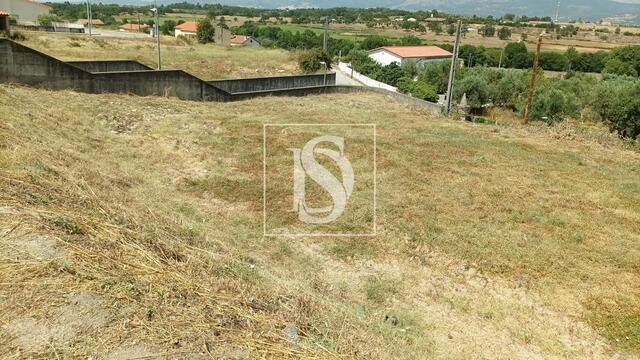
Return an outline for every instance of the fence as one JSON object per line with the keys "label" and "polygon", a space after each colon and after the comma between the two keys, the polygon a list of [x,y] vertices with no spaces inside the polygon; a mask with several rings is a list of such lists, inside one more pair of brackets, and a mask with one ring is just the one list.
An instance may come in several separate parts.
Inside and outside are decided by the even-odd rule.
{"label": "fence", "polygon": [[346,73],[348,76],[352,74],[353,79],[357,80],[365,85],[369,87],[378,88],[394,92],[397,92],[397,88],[370,78],[352,69],[349,64],[340,62],[339,65],[339,69]]}

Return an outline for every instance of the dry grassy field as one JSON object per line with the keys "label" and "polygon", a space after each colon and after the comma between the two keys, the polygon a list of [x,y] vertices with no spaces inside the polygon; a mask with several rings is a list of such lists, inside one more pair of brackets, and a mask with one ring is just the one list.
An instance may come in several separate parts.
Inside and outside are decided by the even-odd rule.
{"label": "dry grassy field", "polygon": [[[162,40],[161,52],[163,69],[181,69],[206,80],[232,78],[287,75],[300,73],[296,62],[295,54],[279,49],[258,49],[246,47],[228,47],[209,44],[186,43],[173,37],[165,36]],[[37,32],[26,32],[27,40],[23,44],[65,61],[77,60],[116,59],[136,60],[155,68],[156,64],[156,44],[154,39],[126,39],[102,37],[76,36]]]}
{"label": "dry grassy field", "polygon": [[[31,358],[212,358],[216,359],[293,358],[429,359],[476,358],[636,358],[640,352],[640,154],[629,151],[605,130],[585,124],[562,124],[557,127],[471,124],[410,109],[378,94],[321,95],[298,98],[264,98],[232,103],[199,103],[168,98],[47,91],[0,84],[0,150],[0,357],[8,359]],[[370,238],[295,238],[262,236],[262,127],[264,123],[376,123],[378,128],[378,236]]]}

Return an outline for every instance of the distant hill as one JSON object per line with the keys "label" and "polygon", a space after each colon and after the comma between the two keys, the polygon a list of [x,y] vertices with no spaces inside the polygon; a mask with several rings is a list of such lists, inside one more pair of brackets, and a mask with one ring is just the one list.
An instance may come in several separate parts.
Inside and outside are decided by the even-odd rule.
{"label": "distant hill", "polygon": [[[429,10],[433,9],[458,14],[469,14],[502,16],[506,13],[512,13],[518,15],[541,16],[548,16],[555,17],[557,0],[404,0],[399,1],[385,0],[246,0],[214,0],[210,3],[216,3],[261,8],[280,8],[289,7],[293,8],[314,7],[326,8],[331,7],[360,7],[364,8],[377,7],[383,7],[413,10]],[[560,19],[576,19],[581,18],[593,20],[610,17],[616,17],[630,14],[635,16],[634,22],[640,23],[640,0],[561,0]]]}

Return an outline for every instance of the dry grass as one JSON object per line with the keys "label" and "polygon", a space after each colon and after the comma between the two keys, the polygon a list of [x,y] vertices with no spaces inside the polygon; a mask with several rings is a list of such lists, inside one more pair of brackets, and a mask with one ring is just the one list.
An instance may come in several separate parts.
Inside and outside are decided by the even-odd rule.
{"label": "dry grass", "polygon": [[[194,43],[188,44],[172,37],[163,37],[161,50],[162,54],[163,68],[170,69],[181,69],[206,80],[232,78],[286,75],[299,73],[298,65],[293,55],[287,51],[274,49],[258,49],[246,47],[227,47],[210,44],[205,45]],[[121,59],[137,60],[152,67],[156,66],[156,47],[154,39],[123,39],[103,37],[74,36],[36,32],[29,32],[27,41],[23,42],[26,46],[32,47],[49,55],[68,61],[74,60]]]}
{"label": "dry grass", "polygon": [[[201,103],[162,98],[52,92],[0,85],[0,102],[5,120],[0,123],[0,272],[0,353],[2,358],[104,356],[135,348],[136,354],[165,354],[175,358],[504,358],[609,358],[624,350],[631,358],[640,352],[640,267],[640,179],[640,157],[614,141],[603,145],[596,137],[566,136],[573,128],[520,127],[514,124],[480,125],[453,121],[406,108],[380,95],[328,95],[299,98],[266,98],[234,103]],[[375,238],[262,238],[262,123],[327,123],[340,122],[378,124],[379,235]],[[72,300],[79,294],[91,294],[98,313],[78,311],[105,321],[92,321],[80,330],[64,323],[66,309],[84,308]],[[37,347],[19,334],[25,323],[49,340]],[[295,348],[284,328],[293,323],[300,337]],[[75,336],[48,336],[55,331]]]}

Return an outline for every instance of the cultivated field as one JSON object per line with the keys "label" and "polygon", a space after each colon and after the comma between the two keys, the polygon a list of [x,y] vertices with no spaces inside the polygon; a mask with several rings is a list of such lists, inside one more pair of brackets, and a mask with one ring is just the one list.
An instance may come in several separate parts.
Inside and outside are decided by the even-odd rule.
{"label": "cultivated field", "polygon": [[[0,103],[4,116],[0,127],[0,358],[61,357],[131,358],[158,355],[174,358],[360,358],[364,359],[469,358],[611,358],[618,354],[635,359],[640,351],[640,155],[625,149],[608,131],[583,124],[562,124],[555,127],[470,124],[406,108],[381,95],[323,95],[300,98],[265,98],[233,103],[198,103],[159,97],[78,94],[0,85]],[[331,123],[376,123],[378,126],[378,236],[371,238],[262,238],[262,123]]]}
{"label": "cultivated field", "polygon": [[[553,51],[565,51],[570,47],[575,47],[578,52],[592,52],[611,49],[616,47],[640,43],[640,36],[625,36],[612,33],[606,35],[608,39],[604,40],[592,32],[582,31],[576,37],[557,39],[547,35],[543,35],[544,39],[542,50]],[[352,39],[358,41],[369,35],[381,35],[392,38],[398,38],[409,35],[414,35],[429,42],[440,43],[455,43],[455,36],[446,34],[446,26],[443,25],[444,33],[437,35],[430,31],[423,33],[391,27],[381,28],[369,28],[363,24],[329,24],[332,37]],[[535,50],[538,36],[542,34],[543,29],[530,28],[512,29],[513,35],[509,40],[501,40],[497,37],[483,37],[477,31],[482,25],[472,25],[476,30],[470,32],[462,39],[462,43],[477,46],[484,46],[488,48],[502,48],[511,42],[519,41],[521,32],[527,33],[526,45],[529,49]],[[310,29],[318,33],[323,31],[322,24],[285,24],[276,26],[293,31],[302,31]],[[635,28],[623,28],[623,31],[635,31]]]}
{"label": "cultivated field", "polygon": [[[203,45],[195,42],[187,43],[169,36],[163,36],[161,50],[163,69],[181,69],[206,80],[215,79],[285,75],[300,73],[298,67],[294,53],[278,49],[258,49],[246,47],[233,47],[210,44]],[[65,61],[84,60],[126,59],[139,61],[147,65],[156,68],[156,46],[155,39],[128,39],[97,37],[90,37],[86,35],[75,36],[37,32],[26,32],[27,39],[23,44]]]}

